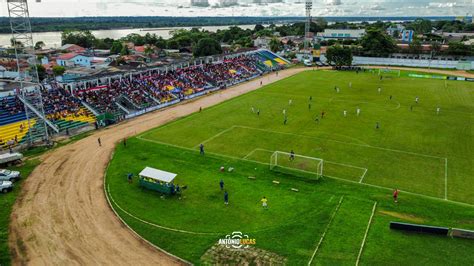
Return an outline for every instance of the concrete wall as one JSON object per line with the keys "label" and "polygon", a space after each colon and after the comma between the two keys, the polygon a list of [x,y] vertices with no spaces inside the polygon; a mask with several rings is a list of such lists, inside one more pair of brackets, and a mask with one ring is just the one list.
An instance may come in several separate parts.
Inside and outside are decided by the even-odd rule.
{"label": "concrete wall", "polygon": [[[354,56],[353,61],[353,65],[375,65],[398,66],[414,67],[433,68],[460,69],[461,70],[474,70],[474,61],[441,60],[415,59],[388,58],[364,57]],[[326,58],[321,55],[321,61],[326,63]]]}

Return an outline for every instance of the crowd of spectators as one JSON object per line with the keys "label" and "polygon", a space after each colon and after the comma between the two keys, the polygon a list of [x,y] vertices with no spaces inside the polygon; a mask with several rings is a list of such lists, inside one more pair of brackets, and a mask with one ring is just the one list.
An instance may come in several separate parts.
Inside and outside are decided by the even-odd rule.
{"label": "crowd of spectators", "polygon": [[235,83],[252,77],[260,74],[257,65],[257,58],[251,55],[247,55],[224,60],[223,62],[219,62],[200,65],[162,72],[152,72],[145,76],[141,75],[112,80],[110,84],[108,85],[79,90],[76,95],[82,100],[96,108],[101,112],[105,111],[109,112],[116,111],[117,107],[115,103],[124,97],[139,109],[142,109],[160,104],[176,98],[182,98],[188,95],[214,87]]}

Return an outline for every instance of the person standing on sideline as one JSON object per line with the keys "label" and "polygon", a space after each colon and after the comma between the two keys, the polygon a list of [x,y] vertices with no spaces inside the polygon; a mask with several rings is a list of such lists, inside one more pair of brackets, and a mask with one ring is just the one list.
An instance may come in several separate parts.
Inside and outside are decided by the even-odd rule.
{"label": "person standing on sideline", "polygon": [[263,196],[262,200],[261,198],[262,206],[264,209],[268,209],[267,200],[265,196]]}
{"label": "person standing on sideline", "polygon": [[200,149],[200,154],[203,155],[204,155],[205,151],[204,153],[204,145],[201,143],[199,147]]}
{"label": "person standing on sideline", "polygon": [[199,110],[200,114],[202,111],[202,107],[200,107]]}
{"label": "person standing on sideline", "polygon": [[224,194],[224,204],[227,205],[228,205],[228,201],[229,199],[227,191],[225,191]]}
{"label": "person standing on sideline", "polygon": [[222,178],[219,183],[221,191],[222,190],[224,189],[224,182]]}
{"label": "person standing on sideline", "polygon": [[127,140],[126,136],[123,140],[123,146],[126,147],[127,145]]}
{"label": "person standing on sideline", "polygon": [[395,203],[398,203],[398,198],[399,190],[397,189],[395,189],[393,193],[393,198]]}
{"label": "person standing on sideline", "polygon": [[101,140],[99,136],[98,141],[98,143],[101,148]]}

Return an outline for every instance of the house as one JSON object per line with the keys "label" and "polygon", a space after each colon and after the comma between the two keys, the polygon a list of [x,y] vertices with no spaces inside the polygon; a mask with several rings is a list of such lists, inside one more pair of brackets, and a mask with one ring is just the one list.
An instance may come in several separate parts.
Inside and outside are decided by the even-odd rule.
{"label": "house", "polygon": [[93,57],[86,56],[81,54],[73,53],[68,53],[60,55],[56,59],[56,63],[61,66],[70,67],[76,66],[89,67],[92,65]]}
{"label": "house", "polygon": [[269,46],[269,44],[272,38],[268,37],[259,37],[254,40],[254,46],[258,48],[268,48]]}
{"label": "house", "polygon": [[66,44],[57,49],[60,51],[66,51],[70,53],[78,53],[76,54],[82,53],[86,51],[86,49],[82,47],[75,44]]}
{"label": "house", "polygon": [[322,32],[317,33],[317,37],[321,40],[346,40],[344,39],[354,40],[362,38],[365,34],[366,33],[365,29],[326,29]]}

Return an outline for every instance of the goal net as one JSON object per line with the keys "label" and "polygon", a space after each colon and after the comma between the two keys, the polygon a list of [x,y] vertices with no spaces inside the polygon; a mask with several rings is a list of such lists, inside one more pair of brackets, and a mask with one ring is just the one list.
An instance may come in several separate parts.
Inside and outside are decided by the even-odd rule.
{"label": "goal net", "polygon": [[306,156],[295,154],[293,155],[290,153],[280,151],[276,151],[271,155],[270,162],[270,168],[271,170],[293,175],[314,178],[319,179],[323,174],[324,160],[319,158]]}

